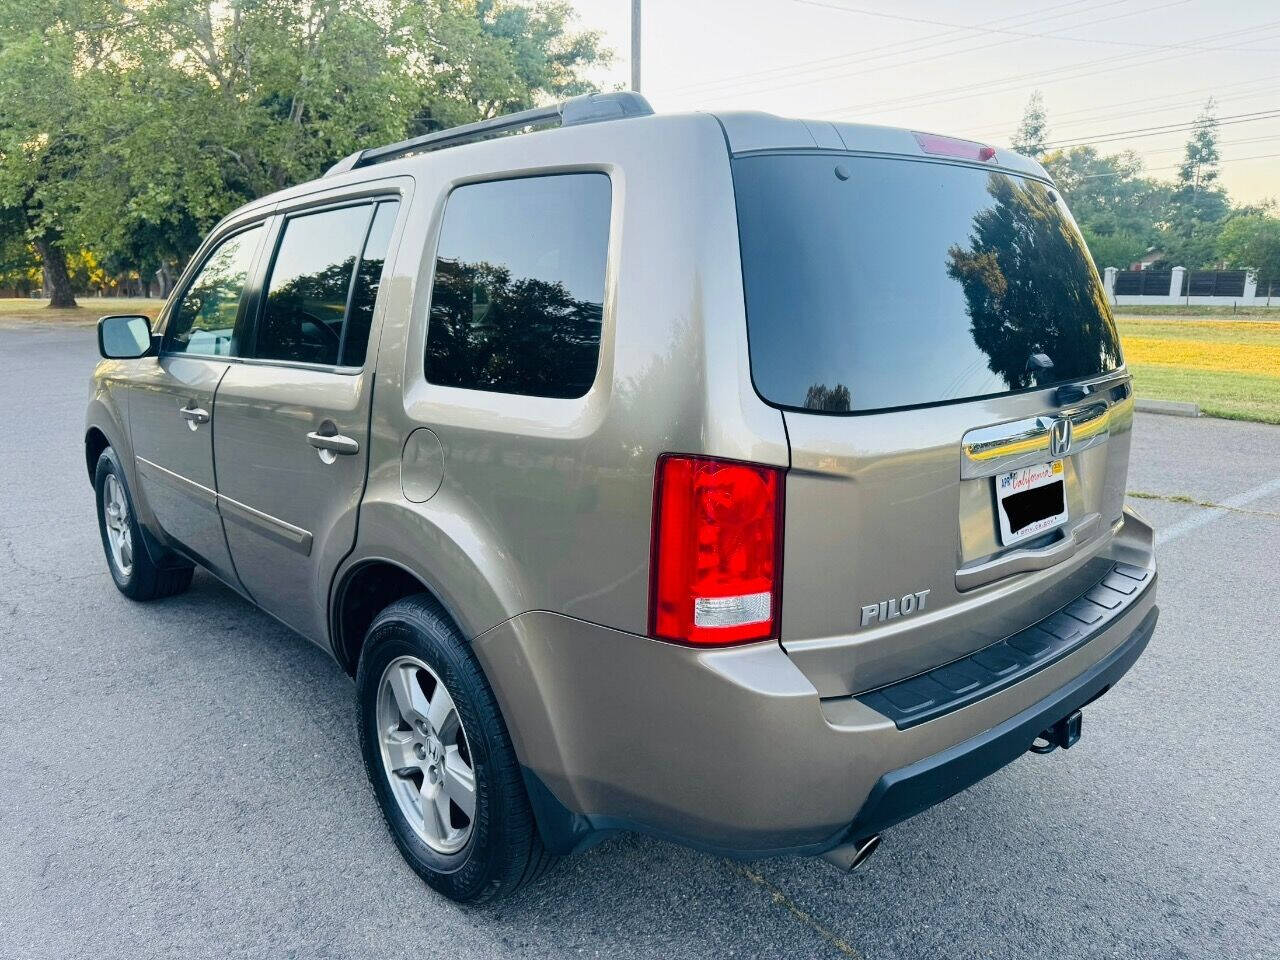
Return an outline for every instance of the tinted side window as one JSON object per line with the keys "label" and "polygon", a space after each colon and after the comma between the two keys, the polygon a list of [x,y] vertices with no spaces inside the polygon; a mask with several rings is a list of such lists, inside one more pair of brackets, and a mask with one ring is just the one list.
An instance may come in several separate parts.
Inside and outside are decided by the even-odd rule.
{"label": "tinted side window", "polygon": [[598,360],[612,190],[607,175],[593,173],[535,177],[468,185],[456,189],[448,200],[438,248],[425,359],[426,378],[434,384],[534,396],[572,398],[584,395],[594,381]]}
{"label": "tinted side window", "polygon": [[272,267],[267,292],[259,316],[252,356],[261,359],[292,361],[328,365],[337,365],[353,271],[368,228],[373,206],[366,204],[290,217],[285,224]]}
{"label": "tinted side window", "polygon": [[175,307],[167,326],[164,348],[167,352],[196,354],[206,356],[229,356],[232,351],[232,337],[243,292],[263,227],[259,225],[235,235],[222,242],[209,257]]}
{"label": "tinted side window", "polygon": [[398,201],[388,201],[378,205],[364,248],[358,269],[341,350],[340,363],[345,366],[359,366],[364,363],[378,289],[399,206]]}

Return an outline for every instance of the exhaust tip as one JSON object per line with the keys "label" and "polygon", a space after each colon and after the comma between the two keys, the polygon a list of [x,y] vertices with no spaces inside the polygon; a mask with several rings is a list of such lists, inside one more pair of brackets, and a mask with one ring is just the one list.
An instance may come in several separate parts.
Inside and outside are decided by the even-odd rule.
{"label": "exhaust tip", "polygon": [[869,837],[838,846],[822,854],[823,858],[845,872],[851,872],[864,864],[878,848],[882,838],[878,833]]}

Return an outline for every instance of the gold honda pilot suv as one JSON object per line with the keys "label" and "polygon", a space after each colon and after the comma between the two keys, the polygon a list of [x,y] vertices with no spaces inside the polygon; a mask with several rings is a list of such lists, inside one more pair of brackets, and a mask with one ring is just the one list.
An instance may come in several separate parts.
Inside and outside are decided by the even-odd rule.
{"label": "gold honda pilot suv", "polygon": [[122,594],[144,601],[182,592],[196,564],[334,656],[355,679],[359,734],[369,779],[399,850],[432,887],[461,902],[508,894],[553,862],[616,831],[641,831],[733,857],[820,854],[849,869],[866,859],[885,830],[1027,753],[1070,747],[1081,733],[1081,709],[1108,690],[1139,658],[1157,622],[1151,528],[1123,506],[1134,398],[1107,300],[1081,237],[1054,185],[1035,161],[978,143],[904,130],[739,113],[656,116],[636,94],[596,95],[353,154],[321,178],[248,203],[213,229],[153,325],[142,317],[104,317],[84,440],[108,566]]}

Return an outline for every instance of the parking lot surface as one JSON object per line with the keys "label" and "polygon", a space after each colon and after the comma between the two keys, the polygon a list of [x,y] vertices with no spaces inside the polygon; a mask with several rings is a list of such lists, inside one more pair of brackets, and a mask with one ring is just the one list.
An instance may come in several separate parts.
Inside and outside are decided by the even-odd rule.
{"label": "parking lot surface", "polygon": [[865,871],[844,876],[822,861],[793,859],[737,864],[641,837],[615,839],[563,864],[517,899],[484,908],[461,909],[432,894],[400,860],[368,789],[354,736],[353,684],[327,656],[201,572],[186,595],[149,605],[133,605],[115,592],[103,561],[81,444],[83,410],[96,351],[91,329],[0,329],[0,636],[0,958],[303,957],[809,957],[917,958],[1280,957],[1280,655],[1280,427],[1139,415],[1130,482],[1134,506],[1160,528],[1161,620],[1151,647],[1123,682],[1085,712],[1083,740],[1068,752],[1025,757],[976,787],[891,831]]}

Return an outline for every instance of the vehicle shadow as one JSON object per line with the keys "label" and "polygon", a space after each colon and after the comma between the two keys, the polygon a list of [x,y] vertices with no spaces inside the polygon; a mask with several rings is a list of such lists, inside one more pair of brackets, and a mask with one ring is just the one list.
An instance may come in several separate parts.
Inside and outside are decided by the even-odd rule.
{"label": "vehicle shadow", "polygon": [[[188,682],[187,696],[197,699],[198,721],[207,725],[232,724],[245,744],[243,766],[217,786],[224,796],[211,806],[227,811],[228,821],[205,830],[206,840],[216,844],[220,832],[241,830],[238,813],[247,790],[264,791],[253,832],[258,854],[296,841],[298,827],[273,811],[308,809],[323,844],[290,847],[288,859],[317,886],[293,908],[304,911],[296,920],[323,932],[329,910],[359,910],[367,923],[408,937],[424,915],[445,917],[467,931],[466,938],[525,956],[608,955],[663,958],[830,953],[828,938],[775,904],[773,892],[734,863],[649,838],[630,835],[611,838],[584,854],[562,860],[541,880],[509,900],[478,907],[457,907],[430,890],[405,866],[384,826],[368,786],[355,734],[353,683],[325,653],[200,570],[189,593],[141,608],[152,634],[175,638]],[[278,777],[278,769],[301,748],[309,750],[309,780]],[[329,874],[374,877],[371,890],[333,883]],[[274,731],[266,735],[239,721],[271,717]],[[316,803],[316,784],[328,791],[328,802]]]}
{"label": "vehicle shadow", "polygon": [[[253,840],[308,881],[282,896],[300,924],[334,948],[352,945],[351,930],[333,928],[333,916],[360,915],[361,951],[413,936],[426,917],[490,952],[516,952],[523,956],[603,955],[635,957],[787,956],[968,956],[987,952],[1000,957],[1083,956],[1107,943],[1141,954],[1182,940],[1176,923],[1153,945],[1150,926],[1133,927],[1134,911],[1167,917],[1183,891],[1175,845],[1155,849],[1131,839],[1141,828],[1116,802],[1127,791],[1142,791],[1142,774],[1129,767],[1121,739],[1084,740],[1067,755],[1024,759],[948,802],[892,830],[865,869],[849,876],[820,860],[791,858],[741,864],[644,837],[622,835],[558,864],[544,879],[507,901],[468,909],[449,904],[420,882],[397,854],[368,789],[356,740],[352,683],[326,654],[203,574],[189,594],[146,608],[157,629],[182,636],[182,655],[210,701],[208,722],[270,716],[275,728],[269,736],[243,729],[248,767],[219,788],[263,792]],[[307,749],[308,779],[279,777],[280,760]],[[210,823],[207,838],[238,827],[235,802],[229,799],[230,823]],[[233,716],[217,706],[233,690],[237,705]],[[306,810],[309,827],[300,833],[296,811]],[[267,873],[257,881],[280,895]],[[1100,802],[1109,806],[1105,822],[1096,815]],[[1108,724],[1124,713],[1111,705]]]}

